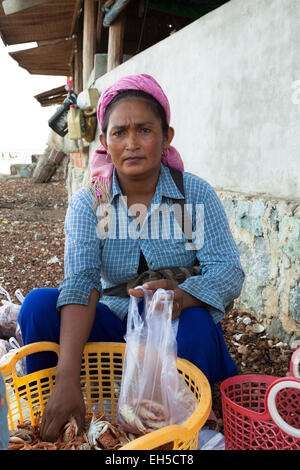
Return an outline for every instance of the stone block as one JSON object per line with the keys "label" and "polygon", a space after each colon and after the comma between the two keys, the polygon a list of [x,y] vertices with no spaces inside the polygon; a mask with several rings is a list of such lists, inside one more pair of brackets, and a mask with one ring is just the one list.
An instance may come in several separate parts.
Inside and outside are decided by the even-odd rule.
{"label": "stone block", "polygon": [[291,262],[295,262],[295,261],[300,259],[300,219],[296,217],[292,217],[284,216],[281,221],[279,225],[279,246],[284,253],[288,256]]}
{"label": "stone block", "polygon": [[296,287],[290,291],[290,315],[293,320],[300,324],[300,278],[299,280]]}
{"label": "stone block", "polygon": [[241,227],[259,237],[263,235],[263,230],[262,219],[264,215],[265,209],[265,205],[262,201],[258,200],[254,201],[245,201],[241,200],[243,201],[238,201],[236,212],[236,224]]}
{"label": "stone block", "polygon": [[264,300],[262,296],[263,289],[269,284],[270,260],[267,248],[266,241],[260,237],[255,240],[253,249],[249,247],[243,242],[238,243],[238,247],[240,255],[241,263],[245,272],[245,279],[240,298],[243,304],[255,312],[258,317],[262,317],[264,314]]}
{"label": "stone block", "polygon": [[35,162],[31,164],[15,164],[10,166],[10,173],[12,176],[27,177],[32,177],[33,174],[36,166]]}

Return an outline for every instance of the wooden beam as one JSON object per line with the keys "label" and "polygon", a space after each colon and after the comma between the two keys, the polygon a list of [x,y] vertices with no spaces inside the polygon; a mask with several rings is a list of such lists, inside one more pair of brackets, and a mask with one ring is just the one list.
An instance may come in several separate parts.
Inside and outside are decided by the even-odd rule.
{"label": "wooden beam", "polygon": [[94,65],[94,56],[96,48],[96,4],[95,0],[84,0],[84,7],[83,14],[84,12],[83,29],[83,87],[85,87],[89,77],[93,69]]}
{"label": "wooden beam", "polygon": [[52,0],[3,0],[2,5],[5,15],[9,15],[15,13],[31,8],[40,4],[45,3],[50,1]]}
{"label": "wooden beam", "polygon": [[99,0],[98,3],[97,19],[96,32],[96,53],[100,51],[101,38],[102,34],[102,29],[104,13],[103,12],[102,7],[104,3],[104,0]]}
{"label": "wooden beam", "polygon": [[114,23],[109,26],[108,49],[107,72],[113,69],[119,65],[123,62],[123,45],[125,22],[126,17],[125,15],[125,11],[123,11],[114,22]]}
{"label": "wooden beam", "polygon": [[74,58],[74,90],[76,94],[79,94],[83,89],[83,36],[82,25],[80,22],[80,26],[78,30],[77,40],[77,44],[75,53]]}
{"label": "wooden beam", "polygon": [[78,24],[80,21],[82,17],[81,10],[81,6],[82,0],[75,0],[74,5],[74,10],[71,28],[70,29],[70,36],[77,30]]}

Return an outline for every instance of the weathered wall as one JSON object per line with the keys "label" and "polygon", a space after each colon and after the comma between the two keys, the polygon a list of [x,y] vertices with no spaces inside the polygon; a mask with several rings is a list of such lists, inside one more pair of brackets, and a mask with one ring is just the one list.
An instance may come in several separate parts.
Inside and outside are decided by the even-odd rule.
{"label": "weathered wall", "polygon": [[300,106],[292,102],[292,85],[299,77],[300,43],[299,39],[300,19],[300,6],[298,0],[232,0],[226,4],[208,14],[164,40],[139,54],[97,80],[96,85],[100,92],[118,78],[126,74],[143,72],[152,74],[167,92],[172,112],[171,122],[175,129],[174,143],[184,158],[186,169],[199,175],[211,183],[214,187],[253,194],[264,193],[277,197],[300,198],[299,148],[300,144]]}
{"label": "weathered wall", "polygon": [[[244,288],[237,304],[240,308],[249,309],[276,335],[287,341],[300,337],[300,258],[299,210],[300,192],[300,103],[293,101],[293,87],[299,78],[300,40],[300,8],[298,0],[233,0],[152,47],[144,51],[98,79],[95,84],[100,93],[118,78],[131,73],[149,73],[156,78],[168,95],[172,110],[171,123],[175,129],[174,144],[182,154],[186,169],[206,179],[218,192],[227,212],[233,234],[238,244],[246,277]],[[90,146],[90,155],[99,142],[98,135]],[[76,190],[76,179],[73,178],[72,190]]]}
{"label": "weathered wall", "polygon": [[241,259],[246,275],[244,285],[239,299],[235,301],[235,307],[253,313],[266,329],[267,333],[271,334],[291,344],[300,339],[300,203],[296,201],[289,201],[264,197],[255,197],[239,193],[227,192],[217,192],[223,203],[233,235],[237,243]]}

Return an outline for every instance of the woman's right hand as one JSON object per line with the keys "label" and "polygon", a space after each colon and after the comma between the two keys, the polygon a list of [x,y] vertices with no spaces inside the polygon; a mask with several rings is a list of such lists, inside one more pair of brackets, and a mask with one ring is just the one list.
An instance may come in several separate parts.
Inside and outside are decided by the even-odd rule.
{"label": "woman's right hand", "polygon": [[45,408],[40,431],[41,437],[44,441],[55,442],[58,438],[59,433],[63,427],[69,420],[72,415],[75,419],[79,427],[79,431],[83,429],[85,417],[85,407],[80,385],[78,381],[73,380],[68,377],[62,377],[64,378],[58,379],[48,402]]}
{"label": "woman's right hand", "polygon": [[43,440],[48,441],[55,442],[61,429],[69,420],[72,415],[75,419],[79,428],[79,432],[83,429],[85,418],[85,406],[80,384],[80,377],[82,358],[82,352],[87,341],[93,324],[97,305],[99,298],[99,293],[94,288],[90,295],[88,305],[72,304],[63,306],[61,310],[60,347],[59,358],[56,370],[56,383],[52,393],[44,411],[41,428],[41,436]]}

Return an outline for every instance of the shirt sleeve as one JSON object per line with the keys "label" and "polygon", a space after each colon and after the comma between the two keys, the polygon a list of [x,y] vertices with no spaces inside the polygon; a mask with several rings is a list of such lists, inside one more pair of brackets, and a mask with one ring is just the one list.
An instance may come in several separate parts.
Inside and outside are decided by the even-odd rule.
{"label": "shirt sleeve", "polygon": [[56,306],[58,310],[64,305],[71,304],[78,304],[87,305],[88,303],[91,291],[95,288],[101,295],[102,290],[100,274],[101,260],[101,240],[97,234],[97,218],[92,206],[92,199],[85,189],[81,189],[71,198],[68,207],[65,220],[65,242],[64,265],[64,278],[59,287],[59,295]]}
{"label": "shirt sleeve", "polygon": [[[196,255],[203,273],[198,276],[194,276],[189,278],[180,284],[180,288],[195,297],[204,302],[210,306],[209,310],[215,323],[219,322],[223,317],[225,313],[225,308],[236,298],[240,295],[244,280],[244,273],[240,263],[239,253],[231,232],[224,208],[214,189],[208,184],[203,201],[203,211],[201,212],[202,224],[197,221],[196,226],[197,239],[202,241]],[[202,230],[201,234],[198,232]]]}

